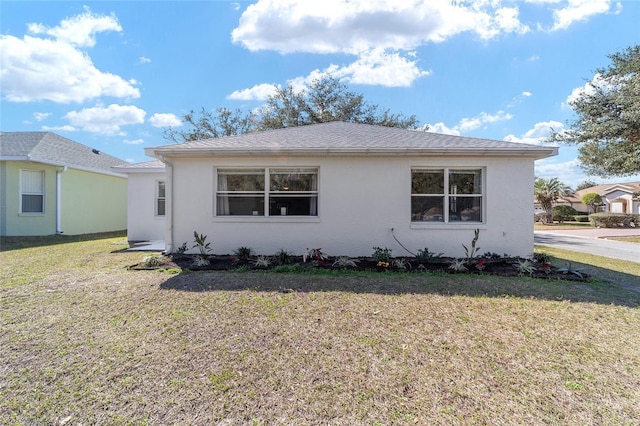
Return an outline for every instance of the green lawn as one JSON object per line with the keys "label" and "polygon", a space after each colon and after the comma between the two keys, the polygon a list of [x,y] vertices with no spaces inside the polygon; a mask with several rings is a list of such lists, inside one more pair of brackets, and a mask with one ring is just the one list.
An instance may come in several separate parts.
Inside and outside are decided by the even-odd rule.
{"label": "green lawn", "polygon": [[505,278],[478,275],[361,273],[340,276],[218,272],[174,274],[154,271],[129,271],[126,267],[139,261],[144,254],[120,252],[122,237],[61,239],[54,241],[4,241],[0,261],[0,424],[18,425],[51,424],[150,424],[299,425],[331,424],[368,425],[409,424],[595,424],[636,425],[640,412],[640,292],[629,284],[640,272],[615,264],[555,252],[556,262],[580,262],[605,279],[585,283]]}

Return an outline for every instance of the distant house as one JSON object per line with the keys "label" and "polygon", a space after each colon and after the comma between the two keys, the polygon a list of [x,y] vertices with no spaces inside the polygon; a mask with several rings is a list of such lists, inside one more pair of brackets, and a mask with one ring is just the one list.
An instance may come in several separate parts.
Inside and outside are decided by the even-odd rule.
{"label": "distant house", "polygon": [[626,183],[619,183],[598,185],[577,191],[573,197],[569,197],[564,201],[559,199],[559,204],[565,204],[570,205],[580,212],[589,213],[589,207],[581,203],[581,200],[584,195],[590,193],[596,193],[600,195],[603,201],[603,205],[598,208],[599,212],[623,213],[634,214],[640,214],[640,202],[636,197],[634,200],[634,194],[640,193],[640,182],[628,182]]}
{"label": "distant house", "polygon": [[[194,230],[207,235],[216,253],[231,253],[240,246],[247,246],[262,254],[272,254],[281,248],[300,255],[308,248],[319,248],[331,255],[367,256],[375,246],[392,248],[394,255],[407,255],[395,239],[414,252],[424,248],[452,256],[464,256],[463,244],[469,245],[476,229],[480,229],[479,247],[484,251],[526,256],[533,252],[532,194],[534,178],[534,160],[557,154],[556,148],[463,137],[353,123],[333,122],[148,148],[146,154],[164,162],[164,174],[159,174],[159,163],[153,163],[153,176],[145,172],[146,164],[128,171],[130,187],[129,196],[130,234],[136,238],[144,233],[133,228],[156,219],[162,205],[166,249],[170,253],[186,242],[192,246]],[[154,236],[161,234],[154,228]]]}
{"label": "distant house", "polygon": [[33,236],[60,233],[73,235],[121,230],[126,229],[126,194],[127,188],[126,175],[114,172],[110,167],[126,164],[124,161],[50,132],[0,132],[0,236]]}

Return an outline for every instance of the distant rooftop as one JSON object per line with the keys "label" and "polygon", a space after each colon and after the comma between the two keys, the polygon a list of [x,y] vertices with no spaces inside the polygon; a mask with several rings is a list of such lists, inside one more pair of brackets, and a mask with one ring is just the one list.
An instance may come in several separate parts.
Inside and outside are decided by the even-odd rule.
{"label": "distant rooftop", "polygon": [[0,132],[0,159],[7,160],[33,161],[48,164],[82,168],[113,173],[112,167],[127,164],[125,161],[51,132]]}

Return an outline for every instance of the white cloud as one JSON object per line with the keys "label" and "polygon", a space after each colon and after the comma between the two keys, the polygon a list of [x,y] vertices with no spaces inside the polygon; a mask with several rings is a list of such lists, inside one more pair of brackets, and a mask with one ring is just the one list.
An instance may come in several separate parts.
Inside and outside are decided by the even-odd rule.
{"label": "white cloud", "polygon": [[405,50],[411,50],[427,42],[441,42],[462,32],[473,32],[486,40],[503,33],[521,33],[530,30],[519,21],[517,8],[500,7],[500,1],[466,2],[455,2],[440,0],[409,0],[405,1],[387,0],[372,1],[366,0],[327,0],[320,2],[303,2],[295,0],[260,0],[245,9],[241,16],[238,27],[232,31],[232,40],[250,50],[274,50],[284,53],[303,51],[317,53],[357,53],[375,48]]}
{"label": "white cloud", "polygon": [[142,139],[128,140],[126,139],[122,141],[126,144],[134,145],[138,145],[144,143],[144,140]]}
{"label": "white cloud", "polygon": [[139,57],[139,63],[144,64],[150,63],[152,62],[151,59],[143,56]]}
{"label": "white cloud", "polygon": [[392,52],[381,49],[373,49],[369,51],[361,53],[358,59],[353,63],[344,67],[337,67],[331,73],[337,77],[341,77],[354,84],[373,85],[379,85],[389,87],[410,87],[417,78],[429,75],[429,72],[419,69],[416,60],[411,60],[402,56],[397,52]]}
{"label": "white cloud", "polygon": [[86,12],[85,14],[63,20],[59,26],[50,29],[36,23],[29,26],[32,33],[53,35],[57,39],[34,37],[27,34],[21,39],[11,35],[0,35],[0,74],[2,78],[2,91],[6,100],[14,102],[26,102],[47,100],[59,103],[81,102],[103,96],[122,98],[139,98],[140,93],[135,80],[126,80],[119,76],[98,70],[94,65],[86,52],[77,48],[79,46],[94,45],[96,32],[111,30],[122,31],[114,17],[102,17]]}
{"label": "white cloud", "polygon": [[584,181],[587,177],[584,172],[580,167],[580,161],[576,158],[571,160],[558,163],[556,158],[548,158],[546,159],[535,161],[534,172],[536,177],[548,179],[551,178],[557,178],[562,182],[571,187],[576,187],[580,182]]}
{"label": "white cloud", "polygon": [[253,100],[258,100],[262,101],[267,99],[270,96],[275,94],[278,86],[274,84],[262,83],[249,88],[235,91],[228,95],[226,99],[235,100],[240,100],[244,101]]}
{"label": "white cloud", "polygon": [[443,122],[439,122],[437,123],[428,125],[428,129],[426,131],[434,133],[438,133],[451,135],[460,136],[460,131],[454,128],[450,128],[446,126]]}
{"label": "white cloud", "polygon": [[85,131],[107,135],[112,135],[116,134],[123,135],[120,128],[121,126],[135,124],[139,124],[143,123],[146,112],[135,106],[124,106],[113,104],[105,108],[100,106],[85,109],[78,111],[71,111],[64,116],[72,125]]}
{"label": "white cloud", "polygon": [[152,126],[157,127],[177,127],[182,125],[181,121],[175,114],[169,113],[155,113],[149,118],[149,122]]}
{"label": "white cloud", "polygon": [[551,120],[551,121],[536,123],[533,128],[529,129],[525,134],[520,137],[510,134],[503,138],[505,141],[512,142],[532,144],[542,144],[554,132],[561,132],[565,130],[563,123]]}
{"label": "white cloud", "polygon": [[509,120],[514,117],[510,114],[503,111],[499,111],[494,114],[489,114],[485,112],[480,113],[478,116],[469,118],[462,118],[459,123],[451,127],[446,126],[443,122],[441,122],[434,124],[428,124],[429,127],[428,132],[449,134],[454,135],[460,135],[463,133],[475,130],[487,124],[493,124],[502,121]]}
{"label": "white cloud", "polygon": [[460,122],[456,127],[463,133],[469,131],[477,129],[481,127],[485,124],[492,124],[501,121],[509,120],[514,117],[510,114],[503,111],[499,111],[495,114],[490,114],[483,112],[477,116],[472,118],[463,118]]}
{"label": "white cloud", "polygon": [[114,15],[109,16],[94,14],[85,6],[85,12],[81,14],[62,20],[58,26],[50,28],[38,23],[34,23],[28,24],[28,29],[31,34],[42,34],[51,36],[60,42],[65,42],[72,45],[80,47],[92,47],[96,44],[95,35],[100,32],[111,31],[121,32],[122,28]]}
{"label": "white cloud", "polygon": [[42,126],[42,129],[46,131],[60,131],[73,132],[77,130],[75,127],[68,125],[64,125],[62,126]]}
{"label": "white cloud", "polygon": [[43,121],[49,117],[50,115],[51,117],[51,113],[35,112],[33,114],[34,119],[39,122]]}
{"label": "white cloud", "polygon": [[[611,12],[613,0],[569,0],[564,8],[557,9],[553,12],[554,20],[554,24],[552,30],[566,29],[575,22],[584,21],[595,15]],[[621,4],[617,1],[616,5],[618,12],[621,8]]]}

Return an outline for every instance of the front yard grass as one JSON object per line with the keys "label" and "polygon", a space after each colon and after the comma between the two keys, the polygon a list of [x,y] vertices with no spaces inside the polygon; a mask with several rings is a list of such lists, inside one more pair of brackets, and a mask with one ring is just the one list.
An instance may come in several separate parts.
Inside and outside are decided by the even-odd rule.
{"label": "front yard grass", "polygon": [[[586,283],[474,275],[365,273],[315,275],[222,272],[178,273],[126,270],[126,266],[140,261],[144,254],[121,252],[120,237],[17,248],[0,253],[0,424],[234,424],[264,425],[281,424],[448,424],[638,424],[640,404],[640,292],[615,280],[640,275],[615,263],[595,271],[612,273],[604,279]],[[576,261],[557,251],[555,262]]]}

